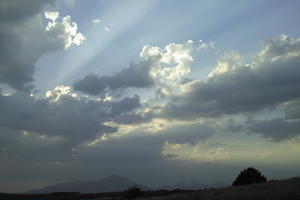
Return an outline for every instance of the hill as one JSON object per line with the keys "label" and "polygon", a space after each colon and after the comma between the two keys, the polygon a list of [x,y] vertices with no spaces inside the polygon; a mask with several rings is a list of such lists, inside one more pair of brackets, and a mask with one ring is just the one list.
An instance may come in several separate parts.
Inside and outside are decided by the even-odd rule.
{"label": "hill", "polygon": [[220,188],[229,186],[229,184],[227,183],[222,182],[218,182],[211,184],[202,183],[194,182],[184,182],[180,183],[172,185],[166,185],[160,186],[154,189],[161,190],[173,190],[177,189],[188,190],[195,190],[211,188]]}
{"label": "hill", "polygon": [[208,189],[195,191],[183,194],[174,194],[166,196],[155,197],[147,198],[139,198],[139,200],[183,200],[181,199],[190,200],[241,200],[239,199],[248,200],[263,200],[267,199],[274,200],[300,200],[300,178],[298,177],[296,178],[292,178],[287,180],[275,181],[269,181],[265,183],[247,185],[239,186],[233,186],[225,188],[213,189]]}

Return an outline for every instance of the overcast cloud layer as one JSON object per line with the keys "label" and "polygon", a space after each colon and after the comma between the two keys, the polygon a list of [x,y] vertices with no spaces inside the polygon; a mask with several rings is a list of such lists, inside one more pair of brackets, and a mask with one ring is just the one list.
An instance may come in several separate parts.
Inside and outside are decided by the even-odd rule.
{"label": "overcast cloud layer", "polygon": [[[0,1],[0,85],[0,133],[0,192],[18,192],[41,187],[50,184],[75,180],[99,179],[112,174],[119,174],[130,178],[137,182],[151,185],[170,184],[182,181],[215,182],[223,181],[230,183],[241,169],[250,165],[259,167],[268,178],[283,178],[300,175],[300,92],[300,36],[283,34],[286,30],[274,31],[272,39],[265,34],[262,40],[255,40],[255,46],[252,50],[239,52],[232,47],[223,49],[213,40],[201,40],[193,34],[182,34],[172,41],[162,34],[160,43],[154,38],[155,32],[132,35],[131,29],[142,31],[147,28],[142,22],[149,23],[149,15],[163,3],[143,4],[143,14],[139,13],[139,9],[133,9],[131,14],[142,18],[136,21],[127,21],[124,16],[113,22],[109,13],[120,13],[117,2],[103,3],[94,9],[107,8],[100,11],[104,14],[82,19],[82,15],[72,10],[82,6],[82,2],[65,3],[54,1],[7,1]],[[37,70],[45,70],[43,77],[38,79],[52,80],[52,69],[63,63],[76,62],[86,64],[77,69],[73,79],[63,81],[51,89],[42,88],[34,79],[43,74]],[[176,35],[178,27],[192,20],[185,18],[176,22],[173,29],[160,30]],[[100,52],[88,61],[82,61],[87,50]],[[104,66],[110,62],[118,66],[111,72]],[[166,12],[165,18],[155,21],[159,23],[171,23]],[[119,38],[115,30],[122,30],[126,40]],[[131,53],[115,54],[121,47]],[[99,23],[110,28],[105,30],[99,29]],[[67,65],[63,71],[70,71],[73,66]],[[220,38],[219,42],[221,47],[226,38]],[[132,46],[123,46],[128,41],[133,42]],[[204,24],[208,31],[214,28]],[[129,57],[133,62],[123,62]],[[253,7],[262,3],[254,2]],[[195,30],[191,27],[183,30]],[[106,56],[109,62],[102,60]],[[233,9],[237,14],[241,11]],[[240,5],[239,9],[246,9]],[[249,25],[253,23],[249,18]],[[69,12],[75,15],[70,17]],[[213,17],[212,22],[217,23]]]}

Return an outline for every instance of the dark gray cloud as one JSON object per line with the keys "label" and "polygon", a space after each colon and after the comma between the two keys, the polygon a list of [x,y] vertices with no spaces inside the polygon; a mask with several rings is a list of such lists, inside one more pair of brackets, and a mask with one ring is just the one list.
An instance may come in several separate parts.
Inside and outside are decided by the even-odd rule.
{"label": "dark gray cloud", "polygon": [[285,103],[282,105],[285,112],[285,118],[288,119],[300,119],[300,99],[296,99]]}
{"label": "dark gray cloud", "polygon": [[145,123],[151,121],[155,116],[155,114],[151,112],[147,112],[149,113],[141,114],[133,113],[123,114],[119,115],[114,118],[114,121],[119,124],[134,124]]}
{"label": "dark gray cloud", "polygon": [[[167,141],[175,143],[193,143],[207,139],[217,132],[219,127],[209,122],[198,123],[183,125],[176,125],[160,130],[155,133],[151,133],[145,129],[137,129],[128,134],[121,137],[112,138],[88,147],[84,147],[79,155],[79,157],[87,162],[104,162],[107,164],[113,164],[120,165],[158,162],[162,162],[166,158],[161,153],[163,144]],[[162,127],[168,124],[161,124]]]}
{"label": "dark gray cloud", "polygon": [[149,163],[158,161],[163,159],[160,154],[161,150],[161,141],[159,138],[148,136],[144,134],[139,134],[141,135],[126,136],[110,140],[104,142],[91,147],[84,148],[79,155],[80,159],[86,162],[94,162],[96,163],[103,162],[110,165],[114,164],[119,166],[128,164]]}
{"label": "dark gray cloud", "polygon": [[56,91],[54,91],[45,99],[36,99],[23,93],[18,92],[8,96],[0,95],[0,107],[1,111],[0,116],[0,127],[4,127],[21,131],[23,130],[51,136],[58,136],[70,138],[73,140],[80,140],[76,142],[82,142],[85,140],[92,139],[97,135],[107,133],[116,132],[115,128],[102,124],[107,121],[114,121],[115,117],[132,113],[137,108],[141,106],[139,97],[135,96],[131,98],[127,97],[119,101],[109,102],[87,100],[86,98],[71,95],[71,93],[67,94],[60,94]]}
{"label": "dark gray cloud", "polygon": [[300,43],[299,39],[292,39],[286,36],[282,36],[280,40],[272,40],[266,43],[262,51],[258,53],[254,61],[251,65],[242,65],[238,59],[233,58],[238,56],[232,56],[219,61],[219,66],[211,74],[207,80],[195,82],[188,91],[173,98],[166,107],[163,114],[168,117],[183,118],[187,119],[191,118],[209,116],[220,116],[226,114],[231,114],[255,111],[269,107],[275,106],[279,104],[299,97],[300,83]]}
{"label": "dark gray cloud", "polygon": [[73,86],[75,90],[92,95],[97,95],[101,94],[105,91],[113,91],[120,90],[128,88],[146,88],[151,87],[154,83],[153,79],[150,77],[149,72],[152,65],[150,61],[145,61],[134,64],[132,64],[127,68],[125,68],[111,76],[101,76],[101,77],[92,74],[88,75],[81,80],[75,82]]}
{"label": "dark gray cloud", "polygon": [[36,61],[43,53],[40,48],[36,48],[41,41],[41,35],[44,35],[44,29],[41,25],[41,23],[36,15],[40,12],[45,5],[54,1],[42,1],[37,3],[34,1],[5,1],[0,2],[1,15],[0,20],[0,38],[1,42],[0,53],[0,83],[6,83],[16,89],[23,89],[33,87],[30,85],[24,86],[33,81],[34,66]]}
{"label": "dark gray cloud", "polygon": [[188,143],[193,144],[199,141],[202,141],[210,137],[213,137],[213,135],[218,133],[221,127],[220,126],[215,124],[208,121],[207,122],[182,125],[175,126],[171,128],[167,128],[166,130],[161,131],[161,136],[163,142],[168,141],[172,143],[177,143],[181,144],[184,143]]}
{"label": "dark gray cloud", "polygon": [[[71,141],[56,137],[40,136],[42,135],[31,133],[25,133],[19,130],[0,127],[0,162],[4,164],[0,168],[0,173],[1,179],[0,183],[2,192],[14,192],[18,191],[22,192],[33,187],[40,187],[40,184],[49,184],[54,177],[61,176],[68,173],[67,168],[71,170],[70,165],[73,161],[76,153],[71,150],[75,144]],[[63,161],[65,164],[61,164]]]}
{"label": "dark gray cloud", "polygon": [[41,1],[29,0],[24,1],[14,0],[2,0],[0,3],[0,16],[1,22],[13,21],[18,22],[26,19],[32,17],[41,11],[45,5],[52,5],[53,7],[55,0],[45,0]]}
{"label": "dark gray cloud", "polygon": [[39,58],[44,55],[60,50],[69,48],[73,44],[79,45],[82,40],[80,37],[74,38],[78,35],[77,30],[75,34],[69,31],[70,27],[74,28],[75,24],[69,24],[71,23],[70,19],[61,22],[57,21],[55,22],[50,19],[51,23],[51,27],[46,28],[44,21],[44,17],[43,8],[47,5],[54,5],[54,0],[41,1],[37,2],[32,0],[28,1],[5,1],[0,2],[1,15],[0,13],[0,40],[1,44],[0,51],[0,83],[8,84],[11,88],[19,90],[29,90],[33,87],[32,83],[35,70],[35,65]]}
{"label": "dark gray cloud", "polygon": [[72,142],[62,138],[49,136],[41,135],[35,133],[31,133],[14,129],[0,127],[1,134],[0,135],[0,158],[3,162],[5,160],[13,162],[45,162],[64,161],[72,159],[72,152],[71,150],[74,144]]}
{"label": "dark gray cloud", "polygon": [[140,101],[140,99],[138,95],[133,96],[135,97],[129,98],[131,97],[126,97],[118,102],[116,103],[112,103],[112,108],[111,112],[112,116],[121,114],[122,113],[126,113],[131,111],[141,106]]}
{"label": "dark gray cloud", "polygon": [[283,119],[271,119],[273,120],[265,121],[253,121],[248,124],[248,130],[251,132],[258,133],[275,140],[281,140],[291,138],[295,136],[300,134],[300,121],[295,121],[289,122]]}

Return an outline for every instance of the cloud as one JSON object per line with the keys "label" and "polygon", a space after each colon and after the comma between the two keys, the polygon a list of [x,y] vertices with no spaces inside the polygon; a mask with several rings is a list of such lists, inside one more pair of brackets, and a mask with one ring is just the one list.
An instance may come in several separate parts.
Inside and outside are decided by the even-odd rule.
{"label": "cloud", "polygon": [[152,63],[145,61],[135,64],[131,64],[128,68],[125,68],[115,74],[111,76],[101,76],[101,77],[92,74],[88,75],[81,80],[75,82],[73,86],[75,90],[92,95],[97,95],[102,94],[105,92],[120,90],[127,88],[146,88],[151,87],[154,83],[152,79],[149,74],[150,67]]}
{"label": "cloud", "polygon": [[244,165],[250,165],[254,163],[257,165],[263,166],[267,165],[269,169],[273,165],[277,166],[282,165],[286,165],[286,163],[294,163],[291,165],[300,165],[299,161],[297,158],[298,152],[300,151],[299,144],[299,136],[285,140],[276,141],[263,138],[259,135],[244,135],[244,137],[235,136],[235,137],[229,136],[232,134],[228,132],[223,134],[214,136],[213,138],[209,138],[203,141],[199,141],[195,143],[182,143],[166,141],[163,146],[162,153],[165,157],[172,161],[177,161],[197,163],[203,164],[208,163],[221,164],[236,166],[241,164]]}
{"label": "cloud", "polygon": [[81,80],[75,82],[73,86],[75,90],[83,92],[92,95],[99,95],[108,92],[119,90],[123,90],[127,88],[148,88],[157,85],[162,95],[166,95],[171,92],[174,87],[177,88],[184,76],[190,72],[190,62],[193,60],[190,54],[195,47],[193,41],[190,40],[181,44],[170,43],[162,49],[161,48],[148,45],[144,46],[139,56],[145,60],[135,64],[131,64],[128,68],[125,68],[113,75],[109,76],[99,76],[91,74],[86,76]]}
{"label": "cloud", "polygon": [[5,159],[5,157],[10,157],[11,162],[16,161],[23,160],[23,162],[26,157],[26,162],[39,161],[48,161],[70,159],[72,154],[70,150],[72,143],[65,139],[60,137],[49,136],[36,134],[31,132],[24,131],[20,131],[13,129],[11,129],[0,127],[1,132],[0,139],[1,139],[0,146],[6,149],[0,153],[0,159]]}
{"label": "cloud", "polygon": [[122,114],[114,118],[114,121],[119,124],[139,124],[148,122],[152,120],[155,116],[156,115],[151,112],[148,112],[144,113],[136,113]]}
{"label": "cloud", "polygon": [[29,18],[33,17],[43,9],[45,5],[54,6],[54,4],[55,0],[48,0],[40,1],[36,2],[35,0],[20,1],[16,0],[2,0],[0,3],[0,16],[1,22],[10,23],[16,22],[20,22]]}
{"label": "cloud", "polygon": [[[83,96],[76,94],[68,86],[59,86],[47,92],[44,98],[38,99],[29,96],[23,93],[16,93],[0,96],[0,107],[1,111],[0,118],[0,147],[6,150],[0,150],[0,161],[5,161],[5,173],[2,177],[2,181],[7,180],[54,180],[58,181],[59,177],[64,176],[64,180],[79,178],[93,178],[91,166],[105,171],[106,167],[112,172],[101,172],[100,177],[107,175],[104,173],[119,173],[126,175],[133,172],[131,166],[135,165],[144,171],[155,166],[159,169],[166,167],[165,158],[161,154],[161,147],[166,140],[176,142],[185,142],[205,138],[214,130],[211,125],[202,123],[186,124],[178,124],[165,121],[158,121],[152,124],[148,121],[144,125],[149,127],[144,129],[143,125],[131,124],[125,124],[120,126],[112,126],[106,122],[131,113],[140,105],[138,96],[117,101],[98,101],[88,100]],[[88,173],[81,177],[75,175],[79,169],[85,169]],[[122,126],[129,127],[135,127],[127,133],[122,130]],[[92,145],[86,145],[94,142],[95,138],[102,138],[103,140]]]}
{"label": "cloud", "polygon": [[101,25],[101,26],[105,31],[109,32],[110,31],[110,27],[106,25],[99,19],[93,19],[92,22],[93,23],[95,27],[99,25]]}
{"label": "cloud", "polygon": [[152,78],[161,85],[159,86],[169,88],[178,87],[178,85],[181,81],[184,76],[190,72],[190,64],[193,59],[190,54],[195,48],[193,40],[188,40],[187,42],[180,44],[171,43],[167,45],[162,49],[161,48],[148,45],[144,46],[140,54],[141,57],[148,61],[152,62],[152,66],[150,72]]}
{"label": "cloud", "polygon": [[296,119],[300,119],[300,99],[296,99],[289,101],[282,104],[282,107],[285,112],[285,118],[287,119],[291,119],[295,120]]}
{"label": "cloud", "polygon": [[[278,150],[278,145],[266,152],[262,150],[265,144],[261,145],[253,156],[253,149],[255,145],[246,141],[246,146],[242,145],[227,137],[226,141],[220,138],[219,142],[212,139],[215,134],[223,134],[223,124],[218,120],[184,121],[171,121],[164,119],[154,119],[140,124],[128,123],[114,126],[106,121],[114,120],[123,115],[128,115],[138,109],[141,104],[139,96],[128,97],[118,101],[89,100],[85,97],[75,93],[67,86],[59,86],[47,92],[44,98],[36,99],[27,95],[13,93],[0,98],[1,111],[0,118],[0,146],[7,149],[0,151],[0,161],[4,162],[5,173],[1,179],[19,180],[45,180],[58,181],[63,176],[65,181],[77,179],[94,179],[96,170],[100,173],[96,178],[100,178],[111,173],[116,173],[130,177],[135,175],[144,178],[151,179],[151,175],[145,175],[144,171],[153,170],[155,174],[161,176],[165,179],[168,172],[170,176],[179,171],[185,171],[180,175],[185,178],[187,172],[194,173],[200,169],[205,170],[205,174],[199,174],[200,179],[206,174],[218,170],[213,167],[227,166],[229,161],[235,161],[234,166],[254,161],[268,162],[274,158],[276,162],[276,153],[285,154],[281,152],[287,145],[282,147]],[[38,129],[31,125],[31,120],[37,120],[38,124],[50,123],[39,132],[31,130]],[[87,122],[97,122],[97,131],[95,135]],[[60,134],[51,131],[50,125],[60,127]],[[294,149],[292,156],[300,151],[295,148],[297,144],[294,144],[284,152]],[[106,133],[101,124],[114,129],[112,132]],[[69,118],[76,119],[78,115],[82,116],[81,120],[75,120],[70,123],[65,123]],[[84,130],[79,136],[73,133],[77,129]],[[83,175],[78,175],[81,170],[88,172]],[[21,120],[27,121],[27,126],[22,125]],[[50,118],[46,115],[36,115],[40,113],[50,114]],[[181,170],[183,163],[188,170]],[[272,159],[266,159],[270,154]],[[55,109],[56,105],[62,105]],[[295,157],[291,156],[290,161]],[[12,110],[12,105],[16,105]],[[175,181],[179,181],[178,176]],[[277,150],[274,154],[273,149]],[[7,119],[3,120],[5,115]],[[33,108],[38,105],[42,106]],[[152,181],[156,182],[157,178]]]}
{"label": "cloud", "polygon": [[[0,162],[4,164],[0,167],[1,171],[0,173],[2,178],[0,182],[0,185],[4,186],[1,191],[6,191],[17,192],[15,191],[23,192],[28,189],[32,189],[33,185],[28,185],[24,187],[19,186],[15,187],[11,182],[19,183],[20,182],[27,183],[31,180],[37,181],[41,180],[43,176],[47,174],[47,180],[41,181],[45,184],[48,184],[57,173],[55,168],[59,168],[59,166],[51,165],[51,163],[61,161],[65,163],[70,162],[76,154],[70,150],[72,147],[73,143],[60,137],[41,135],[33,133],[0,127],[0,146],[5,148],[5,152],[0,150]],[[42,185],[38,184],[34,187],[39,187]]]}
{"label": "cloud", "polygon": [[55,101],[52,100],[56,97],[48,96],[47,99],[36,99],[25,94],[20,93],[16,93],[9,96],[1,96],[1,121],[0,126],[21,131],[23,130],[31,132],[53,136],[65,137],[72,140],[86,140],[94,137],[99,134],[107,133],[115,131],[115,129],[101,124],[104,120],[108,119],[105,109],[109,105],[104,105],[100,102],[89,102],[87,99],[75,97],[70,94],[59,94]]}
{"label": "cloud", "polygon": [[217,67],[207,76],[210,78],[212,78],[216,76],[221,75],[228,72],[229,73],[232,71],[238,70],[242,65],[241,60],[241,58],[238,52],[234,51],[231,51],[227,53],[222,57],[218,60],[218,64]]}
{"label": "cloud", "polygon": [[[106,122],[113,122],[121,116],[128,115],[140,116],[134,111],[143,105],[141,105],[139,96],[128,97],[118,100],[113,99],[109,101],[99,100],[90,100],[85,97],[75,93],[70,87],[61,85],[47,92],[44,97],[38,98],[23,92],[15,92],[8,94],[0,94],[0,161],[5,163],[1,168],[0,173],[4,172],[1,184],[7,180],[33,180],[47,178],[48,180],[63,175],[62,171],[69,170],[70,166],[81,165],[84,160],[92,157],[92,155],[84,157],[84,153],[80,154],[83,149],[78,149],[78,147],[99,137],[112,134],[118,131],[118,127],[111,125]],[[115,151],[118,147],[110,145],[103,150]],[[102,154],[109,157],[105,152],[98,152],[99,156]]]}
{"label": "cloud", "polygon": [[163,146],[162,154],[165,156],[169,157],[170,159],[183,160],[190,160],[196,162],[212,162],[225,160],[229,159],[229,153],[225,151],[225,149],[221,147],[213,148],[209,147],[208,145],[204,143],[200,143],[193,145],[186,143],[180,144],[165,142]]}
{"label": "cloud", "polygon": [[66,5],[71,7],[75,5],[76,0],[64,0],[66,4]]}
{"label": "cloud", "polygon": [[94,25],[95,26],[96,26],[101,23],[101,20],[99,19],[93,19],[92,22]]}
{"label": "cloud", "polygon": [[256,56],[251,64],[242,64],[240,57],[237,53],[233,52],[220,59],[216,68],[212,72],[206,80],[200,81],[195,81],[191,83],[184,93],[178,95],[174,95],[162,113],[166,117],[186,119],[190,119],[200,117],[212,116],[216,117],[229,114],[234,114],[238,113],[256,111],[278,105],[285,102],[298,98],[300,96],[298,92],[300,88],[299,75],[300,77],[300,39],[294,39],[284,35],[278,40],[270,40],[265,43],[262,49]]}
{"label": "cloud", "polygon": [[116,118],[123,115],[134,113],[133,111],[141,106],[139,96],[127,97],[118,101],[95,101],[91,100],[72,92],[70,87],[64,86],[59,86],[52,90],[47,92],[45,98],[37,99],[35,97],[22,93],[17,92],[7,96],[1,95],[0,98],[0,106],[1,110],[0,119],[0,127],[22,131],[26,131],[36,133],[41,135],[56,136],[72,140],[76,143],[80,143],[87,140],[90,140],[102,134],[115,132],[117,129],[111,126],[105,125],[105,122],[112,121]]}
{"label": "cloud", "polygon": [[110,31],[110,28],[108,27],[104,27],[104,30],[108,32]]}
{"label": "cloud", "polygon": [[[54,12],[46,11],[44,14],[46,19],[49,19],[53,22],[51,23],[49,23],[49,25],[50,27],[54,21],[55,23],[56,20],[59,16],[59,12]],[[47,28],[46,29],[47,31]]]}
{"label": "cloud", "polygon": [[156,120],[146,123],[138,125],[128,125],[119,127],[118,132],[100,137],[87,145],[80,146],[78,147],[79,157],[87,162],[95,162],[95,164],[99,162],[111,165],[130,165],[135,164],[144,165],[147,169],[149,164],[158,162],[162,165],[166,159],[162,152],[163,146],[166,141],[175,142],[190,142],[193,144],[205,139],[206,138],[211,136],[216,130],[216,126],[212,123],[208,122],[180,123]]}
{"label": "cloud", "polygon": [[262,134],[263,136],[271,138],[275,140],[281,140],[291,138],[300,135],[300,121],[295,121],[289,122],[283,119],[271,119],[273,120],[265,121],[267,120],[261,121],[251,121],[248,125],[248,129],[250,132]]}
{"label": "cloud", "polygon": [[37,3],[34,1],[27,1],[23,3],[12,1],[2,1],[0,7],[5,16],[0,18],[0,38],[1,42],[0,53],[0,83],[8,84],[11,88],[19,90],[29,90],[33,87],[32,84],[36,61],[42,56],[63,49],[67,49],[73,45],[80,45],[84,39],[83,35],[77,31],[77,24],[71,21],[70,16],[63,17],[61,21],[58,21],[59,17],[59,12],[45,12],[45,17],[50,20],[47,26],[44,25],[42,12],[44,7],[47,5],[52,5],[54,1],[44,1]]}
{"label": "cloud", "polygon": [[112,104],[111,115],[114,116],[119,115],[123,113],[127,113],[137,108],[141,107],[140,99],[138,95],[133,96],[135,97],[129,98],[131,97],[126,97],[118,102],[114,103],[113,101]]}
{"label": "cloud", "polygon": [[81,45],[84,40],[86,40],[86,38],[79,32],[77,32],[78,26],[77,28],[77,23],[73,22],[71,22],[71,18],[69,15],[64,17],[63,17],[61,22],[57,22],[58,16],[59,18],[59,14],[58,12],[54,12],[46,11],[45,14],[45,18],[50,20],[47,25],[46,30],[49,36],[55,37],[55,38],[51,40],[55,40],[57,38],[61,39],[64,44],[64,48],[67,49],[73,45],[77,45],[77,46]]}
{"label": "cloud", "polygon": [[[214,49],[214,43],[196,42],[191,40],[181,43],[170,43],[163,47],[145,45],[140,52],[141,61],[130,65],[111,75],[90,74],[74,83],[74,92],[72,87],[60,85],[46,92],[45,96],[36,97],[27,93],[32,87],[33,78],[36,62],[43,56],[59,50],[66,50],[74,46],[81,45],[85,38],[79,31],[77,23],[72,21],[71,16],[63,16],[54,10],[54,0],[33,1],[2,0],[0,4],[0,83],[7,84],[18,91],[8,94],[0,93],[0,162],[4,164],[0,166],[0,188],[8,182],[27,183],[26,181],[57,181],[61,180],[99,178],[110,173],[117,173],[155,182],[165,181],[169,177],[172,182],[196,177],[201,181],[204,177],[211,182],[211,173],[224,174],[224,170],[230,168],[225,176],[231,176],[234,167],[252,162],[290,165],[297,173],[299,166],[299,142],[300,96],[297,92],[300,88],[299,76],[300,72],[300,40],[283,35],[280,39],[267,41],[249,64],[245,64],[238,52],[232,51],[219,59],[216,67],[208,76],[206,80],[197,80],[189,77],[194,51]],[[268,118],[247,120],[255,112],[276,107],[283,110],[285,115],[279,119],[272,116]],[[105,26],[100,19],[94,19],[93,23],[98,30],[110,31],[111,26]],[[137,91],[147,95],[141,96],[132,94],[132,89],[145,88]],[[98,99],[75,92],[75,90],[92,95],[101,95]],[[231,117],[235,117],[239,119],[227,124],[226,120],[230,121]],[[152,172],[145,175],[145,171]]]}
{"label": "cloud", "polygon": [[215,43],[213,42],[206,43],[202,41],[204,40],[199,40],[199,48],[198,46],[197,51],[211,49],[215,47]]}

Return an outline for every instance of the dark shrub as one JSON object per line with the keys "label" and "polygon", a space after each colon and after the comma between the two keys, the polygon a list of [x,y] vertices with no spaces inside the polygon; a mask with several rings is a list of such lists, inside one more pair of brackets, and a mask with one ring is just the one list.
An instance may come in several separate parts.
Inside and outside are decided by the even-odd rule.
{"label": "dark shrub", "polygon": [[129,199],[133,199],[142,195],[142,191],[139,187],[135,185],[136,186],[132,186],[134,187],[128,189],[126,192],[126,198]]}
{"label": "dark shrub", "polygon": [[256,169],[252,167],[248,167],[250,168],[245,169],[242,171],[240,173],[233,183],[232,184],[233,186],[244,185],[255,183],[262,183],[267,181],[265,176],[264,176]]}

